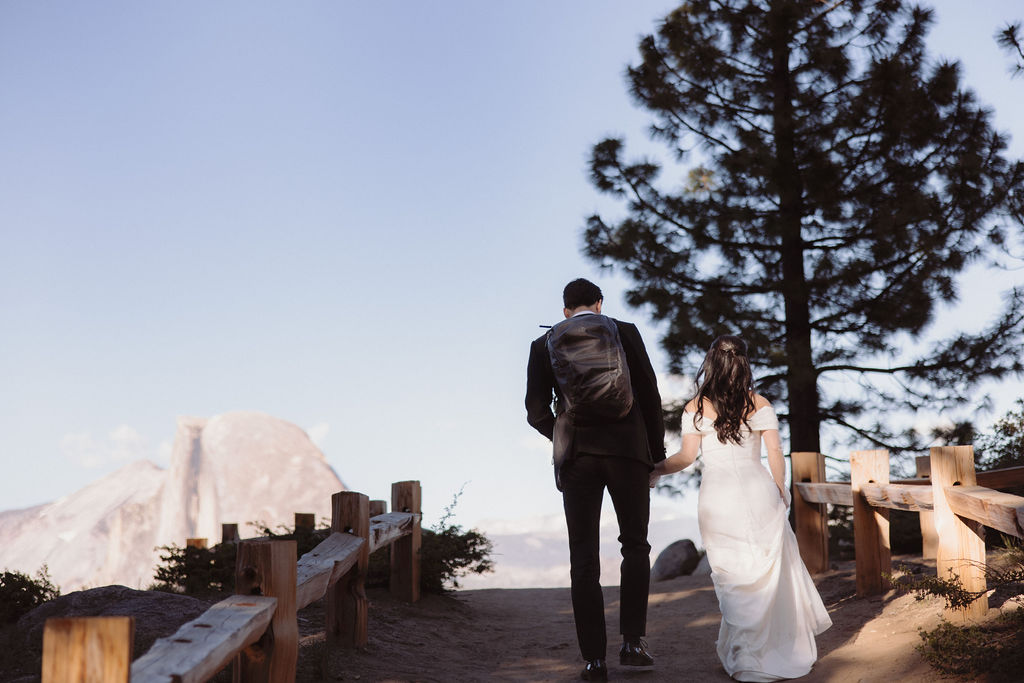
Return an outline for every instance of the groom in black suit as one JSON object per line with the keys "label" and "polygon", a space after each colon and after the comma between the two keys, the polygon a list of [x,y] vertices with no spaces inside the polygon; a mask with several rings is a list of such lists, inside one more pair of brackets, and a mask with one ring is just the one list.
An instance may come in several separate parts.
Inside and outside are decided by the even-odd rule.
{"label": "groom in black suit", "polygon": [[[533,341],[529,354],[526,401],[528,423],[553,442],[556,484],[562,492],[570,549],[572,605],[581,653],[587,663],[581,675],[584,680],[607,679],[605,615],[600,579],[599,531],[601,508],[605,487],[609,492],[619,524],[622,559],[620,582],[620,630],[624,640],[620,653],[620,664],[631,666],[650,666],[654,664],[644,641],[650,571],[650,546],[647,540],[649,516],[649,473],[656,462],[665,459],[663,414],[655,373],[636,325],[615,320],[629,370],[634,401],[626,417],[585,426],[573,425],[561,407],[562,399],[552,368],[546,334]],[[603,298],[600,288],[586,279],[571,281],[563,290],[564,316],[568,318],[578,315],[601,315]],[[552,412],[552,395],[556,396],[556,413]]]}

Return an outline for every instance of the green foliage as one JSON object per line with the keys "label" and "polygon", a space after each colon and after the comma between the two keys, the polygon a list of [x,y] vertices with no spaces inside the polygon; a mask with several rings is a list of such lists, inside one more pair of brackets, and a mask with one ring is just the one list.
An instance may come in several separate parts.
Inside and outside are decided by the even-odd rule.
{"label": "green foliage", "polygon": [[1004,309],[988,328],[964,330],[927,348],[916,344],[943,306],[957,301],[957,279],[970,263],[1001,261],[1019,232],[1024,163],[1006,155],[1007,139],[992,128],[992,115],[962,83],[959,64],[931,56],[925,49],[933,12],[902,0],[851,2],[793,2],[778,0],[690,0],[666,16],[654,34],[641,38],[638,62],[627,69],[628,85],[635,102],[651,114],[651,135],[666,153],[629,159],[623,139],[605,139],[592,147],[590,174],[594,187],[620,203],[623,216],[590,215],[585,229],[585,254],[603,267],[619,267],[633,284],[625,299],[665,324],[664,346],[673,372],[692,370],[715,336],[730,332],[747,338],[761,391],[773,399],[790,430],[790,450],[821,452],[819,428],[829,424],[861,444],[898,450],[918,447],[920,439],[892,419],[919,409],[954,411],[982,380],[1009,376],[1024,370],[1024,287],[1008,292]]}
{"label": "green foliage", "polygon": [[986,681],[1020,681],[1020,671],[1024,668],[1024,609],[1001,614],[994,620],[978,626],[957,626],[944,621],[932,631],[920,630],[922,642],[917,649],[931,666],[943,673],[972,678],[987,674]]}
{"label": "green foliage", "polygon": [[[222,543],[209,548],[180,547],[176,545],[161,546],[161,564],[157,566],[155,574],[156,583],[150,589],[197,595],[232,592],[234,588],[235,560],[237,546],[233,543]],[[282,540],[296,540],[298,557],[311,550],[327,536],[329,530],[325,528],[311,529],[303,527],[291,530],[285,526],[279,526],[275,531],[262,522],[250,523],[260,536]]]}
{"label": "green foliage", "polygon": [[[1017,681],[1024,663],[1024,608],[1018,604],[1018,608],[1001,614],[998,618],[978,625],[960,626],[944,622],[931,631],[920,630],[922,644],[917,648],[932,666],[943,673],[971,677],[987,674],[989,681]],[[941,597],[949,609],[963,608],[991,590],[990,607],[1010,600],[1021,604],[1024,593],[1024,548],[1019,541],[1003,536],[1005,547],[991,555],[985,569],[987,590],[974,592],[965,589],[958,576],[951,573],[948,579],[927,575],[906,567],[900,567],[895,576],[889,577],[898,590],[915,593],[920,600],[931,595]]]}
{"label": "green foliage", "polygon": [[156,584],[151,589],[187,594],[195,596],[233,591],[236,545],[229,543],[223,543],[210,548],[180,547],[176,545],[162,546],[160,556],[161,564],[157,566],[155,573]]}
{"label": "green foliage", "polygon": [[480,574],[493,571],[493,565],[489,557],[493,549],[491,541],[475,528],[465,532],[459,525],[439,525],[431,529],[423,531],[423,541],[421,551],[421,588],[424,592],[435,593],[443,593],[448,587],[459,588],[458,578],[469,573]]}
{"label": "green foliage", "polygon": [[1024,399],[1018,399],[1015,403],[1017,410],[1011,410],[993,424],[993,433],[982,435],[977,441],[977,464],[979,469],[987,470],[1024,465]]}
{"label": "green foliage", "polygon": [[[440,520],[432,529],[422,529],[421,558],[421,590],[428,593],[440,593],[459,586],[458,579],[470,573],[478,574],[494,571],[490,556],[493,549],[490,540],[478,530],[463,531],[462,527],[450,523],[454,507],[461,493],[460,489]],[[196,595],[234,591],[236,544],[226,543],[207,549],[172,546],[163,546],[152,589]],[[296,540],[298,557],[311,550],[328,536],[330,529],[323,527],[290,529],[284,525],[272,530],[262,521],[253,524],[260,536],[282,540]],[[390,578],[389,550],[386,546],[371,554],[366,585],[371,586],[387,586]]]}
{"label": "green foliage", "polygon": [[60,596],[60,589],[52,583],[48,573],[48,569],[45,564],[36,572],[35,579],[19,571],[5,571],[0,574],[0,624],[12,623],[37,606]]}
{"label": "green foliage", "polygon": [[996,36],[997,42],[1004,50],[1012,56],[1013,62],[1010,68],[1011,72],[1015,77],[1024,74],[1024,38],[1022,38],[1020,22],[1008,23]]}
{"label": "green foliage", "polygon": [[[475,529],[464,531],[462,527],[450,523],[455,506],[462,493],[461,489],[455,494],[451,503],[446,507],[440,520],[431,528],[422,530],[421,553],[421,576],[420,587],[423,592],[439,594],[459,586],[458,579],[470,573],[480,574],[493,571],[493,564],[490,558],[493,548],[492,542],[481,532]],[[390,563],[388,549],[382,548],[371,555],[367,581],[367,585],[380,587],[389,585],[390,575]]]}
{"label": "green foliage", "polygon": [[329,523],[325,520],[321,520],[321,526],[316,528],[302,527],[291,529],[283,525],[279,526],[277,531],[270,529],[264,522],[255,522],[251,523],[256,529],[259,535],[277,540],[296,540],[297,556],[300,557],[314,548],[330,534]]}

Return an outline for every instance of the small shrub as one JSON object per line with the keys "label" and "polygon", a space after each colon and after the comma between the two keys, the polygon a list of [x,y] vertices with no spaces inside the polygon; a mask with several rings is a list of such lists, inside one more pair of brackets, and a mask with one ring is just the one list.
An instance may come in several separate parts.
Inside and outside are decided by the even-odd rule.
{"label": "small shrub", "polygon": [[37,572],[34,578],[17,571],[5,571],[0,574],[0,624],[12,623],[37,606],[60,596],[60,590],[51,581],[45,563]]}
{"label": "small shrub", "polygon": [[[465,532],[461,526],[448,523],[462,491],[461,489],[446,508],[439,522],[429,529],[423,529],[420,554],[421,564],[420,588],[422,592],[438,594],[459,587],[458,579],[470,573],[480,574],[493,571],[493,564],[489,558],[493,550],[493,543],[480,531],[473,529]],[[390,574],[389,549],[382,548],[371,555],[366,586],[383,587],[389,586]]]}
{"label": "small shrub", "polygon": [[[453,509],[462,492],[460,489],[437,525],[422,531],[421,557],[421,590],[428,593],[442,593],[450,588],[459,588],[458,578],[467,574],[494,571],[491,559],[492,543],[478,530],[464,531],[460,526],[449,524]],[[156,583],[149,588],[197,596],[234,591],[236,544],[228,543],[204,549],[172,545],[161,547],[160,564],[155,570]],[[298,558],[312,549],[327,537],[330,528],[292,529],[282,526],[275,530],[260,522],[254,522],[254,526],[260,535],[280,540],[296,540]],[[390,578],[389,549],[383,548],[371,555],[366,586],[387,586]]]}
{"label": "small shrub", "polygon": [[972,626],[957,626],[944,621],[932,631],[919,631],[922,641],[917,650],[932,667],[945,674],[974,677],[985,674],[989,675],[988,681],[1019,681],[1020,672],[1024,666],[1024,609],[1002,614],[987,624]]}
{"label": "small shrub", "polygon": [[160,557],[162,564],[157,566],[155,574],[156,583],[151,589],[185,594],[194,596],[233,591],[236,545],[229,543],[216,545],[212,548],[180,547],[176,545],[162,546]]}
{"label": "small shrub", "polygon": [[[923,643],[917,647],[924,658],[936,669],[946,674],[971,677],[987,675],[989,681],[1017,681],[1024,666],[1024,609],[1013,609],[988,622],[971,626],[959,626],[944,622],[931,631],[920,630]],[[1008,601],[1021,602],[1024,597],[1024,550],[1019,541],[1003,538],[1007,547],[992,555],[985,569],[987,591],[967,591],[956,574],[946,578],[920,574],[913,575],[911,569],[900,567],[901,574],[892,580],[898,590],[914,592],[919,599],[932,595],[942,597],[949,609],[964,608],[979,597],[993,590],[989,605]]]}

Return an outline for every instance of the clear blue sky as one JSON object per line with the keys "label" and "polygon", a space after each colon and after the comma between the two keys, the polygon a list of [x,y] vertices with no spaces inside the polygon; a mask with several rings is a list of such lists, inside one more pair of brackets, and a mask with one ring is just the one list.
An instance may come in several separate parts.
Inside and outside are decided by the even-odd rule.
{"label": "clear blue sky", "polygon": [[[653,0],[544,2],[23,2],[0,1],[0,458],[0,510],[53,500],[140,456],[164,463],[178,415],[209,416],[236,409],[265,411],[309,429],[348,486],[385,499],[391,480],[421,479],[428,523],[467,481],[457,518],[464,523],[559,511],[546,444],[526,425],[522,403],[528,342],[560,314],[559,290],[572,276],[587,275],[606,287],[606,312],[642,323],[657,365],[665,367],[644,312],[624,309],[620,285],[579,256],[584,216],[610,207],[587,182],[585,165],[590,146],[609,134],[626,133],[631,150],[643,148],[646,116],[630,105],[622,70],[637,58],[636,42],[675,2]],[[1011,2],[942,0],[932,43],[938,53],[964,59],[966,75],[1022,153],[1024,80],[1011,80],[991,35],[1015,13]]]}

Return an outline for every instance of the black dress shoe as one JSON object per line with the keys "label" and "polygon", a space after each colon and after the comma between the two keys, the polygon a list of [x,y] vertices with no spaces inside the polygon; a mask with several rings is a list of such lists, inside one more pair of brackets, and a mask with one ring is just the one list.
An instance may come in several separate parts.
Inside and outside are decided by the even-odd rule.
{"label": "black dress shoe", "polygon": [[606,663],[604,659],[596,659],[594,660],[589,660],[581,673],[580,679],[591,681],[608,681],[608,671]]}
{"label": "black dress shoe", "polygon": [[648,651],[646,643],[640,639],[625,641],[619,653],[620,660],[620,664],[625,666],[646,667],[653,666],[654,660]]}

